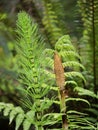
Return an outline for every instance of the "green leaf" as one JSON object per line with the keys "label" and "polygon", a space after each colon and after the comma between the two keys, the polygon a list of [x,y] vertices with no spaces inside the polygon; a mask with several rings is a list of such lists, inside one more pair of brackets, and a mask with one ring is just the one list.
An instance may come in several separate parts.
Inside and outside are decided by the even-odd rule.
{"label": "green leaf", "polygon": [[74,67],[72,66],[76,67],[79,67],[83,69],[84,70],[85,70],[84,66],[76,61],[68,61],[64,63],[63,62],[64,67]]}
{"label": "green leaf", "polygon": [[8,116],[10,112],[14,107],[13,104],[6,104],[6,106],[3,112],[4,114],[4,116]]}
{"label": "green leaf", "polygon": [[94,92],[83,88],[77,87],[76,86],[74,90],[77,91],[79,95],[84,95],[89,96],[93,98],[98,98],[96,94],[94,94]]}
{"label": "green leaf", "polygon": [[[70,110],[66,113],[68,114],[75,114],[83,116],[88,115],[86,114],[78,111],[72,110]],[[71,116],[72,116],[73,115],[71,115]]]}
{"label": "green leaf", "polygon": [[66,102],[71,101],[75,101],[87,103],[90,107],[90,105],[89,101],[86,100],[81,98],[68,98],[67,97]]}
{"label": "green leaf", "polygon": [[31,122],[27,119],[25,119],[23,123],[23,130],[29,130],[31,125]]}
{"label": "green leaf", "polygon": [[0,112],[5,108],[6,104],[2,102],[0,102]]}
{"label": "green leaf", "polygon": [[16,125],[15,130],[18,130],[23,121],[25,116],[24,117],[24,113],[21,113],[17,115],[16,120]]}
{"label": "green leaf", "polygon": [[10,113],[10,120],[9,124],[11,124],[11,123],[16,116],[17,114],[22,113],[23,113],[23,112],[22,108],[18,107],[14,108],[13,109]]}
{"label": "green leaf", "polygon": [[62,119],[62,113],[51,113],[47,114],[43,116],[41,122],[42,120],[43,125],[52,125],[56,123],[57,122],[61,121]]}
{"label": "green leaf", "polygon": [[73,81],[65,81],[65,85],[70,85],[71,84],[75,86],[78,86],[77,82],[72,80]]}
{"label": "green leaf", "polygon": [[65,77],[78,77],[84,81],[86,84],[86,81],[83,75],[79,72],[71,71],[73,72],[67,72],[65,73]]}

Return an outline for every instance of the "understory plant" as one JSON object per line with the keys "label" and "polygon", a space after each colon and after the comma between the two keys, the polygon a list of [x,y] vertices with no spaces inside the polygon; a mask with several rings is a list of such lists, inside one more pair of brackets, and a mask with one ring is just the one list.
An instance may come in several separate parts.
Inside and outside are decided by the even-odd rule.
{"label": "understory plant", "polygon": [[17,101],[18,96],[16,92],[17,91],[16,89],[17,83],[16,81],[17,73],[15,72],[16,68],[15,69],[16,60],[14,56],[13,49],[14,51],[14,44],[13,46],[14,40],[14,33],[13,28],[8,26],[8,24],[6,24],[6,22],[8,19],[8,15],[5,13],[0,13],[0,101],[8,102],[12,102],[16,104],[17,104],[17,103],[16,99]]}
{"label": "understory plant", "polygon": [[[84,64],[88,71],[84,73],[87,77],[88,79],[88,76],[90,80],[88,82],[89,90],[93,90],[95,94],[97,94],[98,84],[98,75],[97,71],[98,67],[97,68],[98,62],[98,58],[97,60],[98,52],[98,37],[97,39],[98,31],[98,16],[97,18],[98,12],[98,4],[97,0],[88,0],[90,1],[84,0],[86,1],[79,0],[77,3],[78,6],[78,10],[81,16],[81,21],[83,22],[82,29],[83,27],[82,36],[80,40],[80,53],[83,58],[86,57],[87,60],[82,61],[82,64]],[[89,67],[88,65],[89,63]],[[90,74],[90,78],[89,76]]]}
{"label": "understory plant", "polygon": [[[18,14],[17,27],[16,31],[17,35],[16,45],[17,59],[17,63],[18,79],[19,85],[16,86],[21,95],[20,101],[21,105],[19,106],[15,106],[12,104],[1,102],[0,105],[0,110],[3,114],[3,115],[8,117],[10,124],[14,119],[16,123],[15,130],[18,130],[20,126],[23,126],[23,130],[28,130],[32,129],[39,130],[51,130],[49,129],[56,130],[74,130],[74,129],[78,130],[90,129],[95,130],[97,128],[85,117],[88,117],[87,113],[84,113],[84,111],[78,111],[78,102],[82,105],[86,108],[90,108],[90,103],[86,99],[81,96],[85,90],[82,85],[86,82],[81,70],[83,71],[85,69],[81,63],[80,64],[81,59],[77,52],[72,44],[71,39],[69,35],[65,35],[58,39],[55,45],[54,49],[45,48],[44,45],[45,43],[43,39],[38,30],[38,26],[33,20],[27,13],[22,11]],[[57,110],[53,110],[54,106],[55,106]],[[69,104],[74,104],[73,106]],[[74,95],[72,94],[74,91]]]}

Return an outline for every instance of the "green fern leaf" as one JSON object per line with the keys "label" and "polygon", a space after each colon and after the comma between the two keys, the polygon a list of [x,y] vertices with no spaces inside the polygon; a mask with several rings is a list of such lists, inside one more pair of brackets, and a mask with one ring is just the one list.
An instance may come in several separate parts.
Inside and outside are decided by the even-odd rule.
{"label": "green fern leaf", "polygon": [[79,95],[85,95],[89,96],[93,98],[98,98],[96,95],[95,93],[94,95],[94,92],[89,90],[77,87],[74,89],[74,90],[78,92]]}
{"label": "green fern leaf", "polygon": [[62,32],[61,28],[59,28],[58,24],[59,26],[59,21],[58,23],[56,12],[53,10],[52,3],[49,1],[44,0],[44,15],[43,20],[42,20],[46,30],[48,34],[49,39],[52,45],[54,46],[55,42],[57,41],[60,36],[62,36]]}
{"label": "green fern leaf", "polygon": [[4,116],[8,116],[10,112],[14,107],[13,104],[6,104],[6,106],[3,112],[4,114]]}
{"label": "green fern leaf", "polygon": [[66,72],[65,75],[67,77],[78,77],[84,81],[86,84],[86,81],[84,77],[81,73],[73,71],[71,72]]}
{"label": "green fern leaf", "polygon": [[16,120],[16,125],[15,130],[18,130],[23,121],[25,116],[24,117],[24,113],[19,113],[21,114],[18,114],[15,120]]}
{"label": "green fern leaf", "polygon": [[78,67],[83,68],[81,69],[85,70],[84,66],[78,62],[74,61],[68,61],[62,64],[64,65],[62,66],[67,67],[73,67],[73,66],[77,68]]}
{"label": "green fern leaf", "polygon": [[49,113],[51,114],[47,114],[42,117],[42,123],[44,123],[44,125],[52,125],[59,121],[61,121],[62,117],[62,113]]}
{"label": "green fern leaf", "polygon": [[17,114],[22,113],[23,113],[23,112],[22,108],[18,107],[17,107],[13,109],[12,110],[10,113],[10,119],[9,124],[11,124],[14,118],[15,118]]}
{"label": "green fern leaf", "polygon": [[75,114],[83,116],[89,115],[88,114],[77,111],[73,110],[70,110],[66,113],[71,114]]}
{"label": "green fern leaf", "polygon": [[93,108],[88,108],[90,109],[86,109],[87,111],[92,113],[96,116],[98,117],[98,110],[97,110]]}
{"label": "green fern leaf", "polygon": [[67,101],[65,102],[72,101],[83,102],[89,105],[90,106],[89,100],[88,102],[87,100],[80,98],[69,98],[65,100]]}
{"label": "green fern leaf", "polygon": [[31,122],[27,119],[25,119],[23,123],[23,130],[29,130],[31,125]]}
{"label": "green fern leaf", "polygon": [[6,103],[0,102],[0,112],[4,109],[6,105],[4,104]]}
{"label": "green fern leaf", "polygon": [[79,86],[78,85],[76,81],[65,81],[65,85],[67,85],[71,84],[75,86]]}
{"label": "green fern leaf", "polygon": [[81,60],[80,56],[75,52],[73,51],[62,51],[58,54],[60,54],[60,57],[61,55],[63,59],[68,59],[72,60],[72,61],[76,59],[76,58]]}

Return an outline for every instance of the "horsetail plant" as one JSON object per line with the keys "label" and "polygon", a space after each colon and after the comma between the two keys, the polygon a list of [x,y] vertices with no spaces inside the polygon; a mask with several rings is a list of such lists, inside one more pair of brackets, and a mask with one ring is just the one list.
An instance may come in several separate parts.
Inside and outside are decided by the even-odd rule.
{"label": "horsetail plant", "polygon": [[55,52],[54,57],[54,70],[56,77],[56,81],[59,88],[60,96],[60,104],[61,108],[60,106],[61,112],[62,114],[63,112],[62,119],[62,128],[65,130],[67,130],[68,129],[67,116],[65,115],[66,111],[66,102],[65,104],[66,100],[65,98],[67,97],[66,93],[67,95],[65,88],[65,82],[64,69],[62,65],[61,59],[60,58],[57,52]]}
{"label": "horsetail plant", "polygon": [[19,73],[19,79],[23,87],[22,90],[24,93],[24,103],[27,108],[31,111],[32,109],[33,114],[32,121],[31,119],[31,124],[33,124],[35,126],[36,130],[43,130],[45,125],[54,124],[57,122],[58,122],[58,118],[56,118],[61,116],[58,112],[55,119],[55,113],[50,113],[44,112],[49,109],[49,108],[53,103],[53,99],[49,99],[46,95],[49,93],[51,85],[52,85],[53,79],[46,74],[48,74],[48,70],[46,68],[48,65],[45,60],[44,51],[44,46],[43,41],[39,34],[38,33],[37,26],[34,22],[32,23],[30,16],[29,16],[24,12],[22,12],[18,14],[17,29],[18,34],[17,49],[18,57]]}

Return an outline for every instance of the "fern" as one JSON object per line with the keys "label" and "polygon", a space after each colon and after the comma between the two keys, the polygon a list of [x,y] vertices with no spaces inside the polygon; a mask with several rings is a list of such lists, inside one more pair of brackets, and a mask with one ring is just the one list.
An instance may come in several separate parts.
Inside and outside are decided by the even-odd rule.
{"label": "fern", "polygon": [[[98,125],[97,121],[98,117],[97,108],[98,110],[98,105],[96,104],[94,104],[92,103],[91,107],[87,109],[85,109],[85,112],[88,113],[88,117],[86,117],[87,120],[92,123],[92,125],[95,129],[96,130],[98,129]],[[98,100],[98,95],[97,98]],[[93,115],[93,116],[92,117],[92,115]]]}
{"label": "fern", "polygon": [[[74,48],[68,35],[66,35],[60,38],[55,45],[55,50],[54,50],[49,49],[44,51],[43,47],[43,43],[37,31],[37,27],[34,22],[32,23],[31,19],[26,13],[22,12],[18,15],[17,27],[18,27],[17,31],[19,36],[17,46],[18,44],[17,49],[19,60],[19,67],[21,67],[21,69],[19,69],[20,79],[21,82],[24,88],[22,90],[28,98],[24,103],[26,107],[30,109],[30,111],[33,115],[32,114],[32,118],[27,116],[28,120],[31,120],[32,124],[34,125],[36,129],[43,129],[45,125],[50,125],[51,123],[54,124],[60,121],[61,123],[61,118],[63,113],[54,114],[50,113],[44,113],[45,110],[49,109],[50,106],[54,103],[59,104],[59,102],[45,98],[46,94],[48,94],[50,90],[53,90],[58,91],[58,89],[54,89],[56,88],[51,85],[54,84],[54,74],[52,73],[51,72],[53,68],[53,59],[52,61],[54,51],[58,51],[63,61],[64,67],[68,67],[73,70],[65,73],[66,80],[65,83],[66,84],[70,83],[74,85],[79,86],[81,85],[80,82],[76,82],[78,76],[80,79],[85,81],[85,79],[81,73],[79,72],[81,67],[83,69],[85,68],[79,63],[78,62],[79,59],[81,59]],[[80,100],[84,102],[86,102],[86,100],[82,99],[77,99],[76,101]],[[58,116],[61,117],[56,120],[54,116]],[[50,72],[47,68],[48,66],[50,66],[49,67],[51,71]],[[46,64],[49,63],[51,64],[49,65]],[[46,56],[46,61],[45,58],[45,54]],[[51,82],[48,81],[51,80]]]}
{"label": "fern", "polygon": [[54,47],[55,44],[59,37],[60,38],[62,35],[62,31],[60,27],[59,26],[58,17],[56,13],[53,9],[53,6],[51,1],[47,0],[43,0],[44,8],[43,15],[44,13],[43,22],[43,23],[48,34],[49,38],[50,41],[52,46]]}
{"label": "fern", "polygon": [[[76,106],[80,102],[87,105],[88,108],[90,105],[89,101],[88,101],[82,97],[83,95],[90,96],[90,94],[92,94],[92,97],[97,96],[93,93],[90,93],[91,92],[83,88],[83,82],[85,83],[86,81],[82,73],[83,73],[85,69],[83,65],[80,63],[81,59],[79,55],[76,51],[69,36],[70,35],[65,35],[60,38],[58,37],[61,37],[54,32],[58,30],[58,29],[54,31],[52,37],[53,35],[52,40],[55,39],[53,44],[55,43],[54,49],[45,49],[43,40],[38,32],[38,28],[37,24],[35,24],[31,17],[26,13],[22,11],[18,14],[17,27],[16,31],[17,33],[17,40],[16,44],[17,55],[18,75],[18,79],[20,83],[19,92],[21,92],[22,101],[21,99],[21,101],[25,108],[26,108],[27,112],[24,111],[26,110],[21,107],[14,107],[12,104],[0,103],[0,108],[2,112],[3,109],[3,114],[4,116],[8,116],[10,120],[10,124],[14,119],[16,121],[16,125],[15,129],[18,130],[21,125],[23,126],[23,130],[29,130],[32,126],[37,130],[51,129],[51,125],[55,125],[56,124],[60,125],[58,129],[61,129],[62,117],[64,116],[68,122],[67,126],[71,129],[94,129],[97,127],[92,124],[92,120],[88,119],[88,115],[83,112],[75,110],[73,110],[73,107],[67,105],[72,102],[76,102],[75,103]],[[54,54],[54,52],[56,53],[57,52],[59,56],[62,60],[63,76],[63,80],[61,79],[60,82],[62,82],[66,97],[64,97],[63,103],[65,108],[61,107],[61,112],[59,113],[51,112],[51,106],[53,106],[53,104],[60,106],[62,105],[62,100],[59,100],[56,94],[60,89],[56,86],[55,81],[55,76],[53,70],[54,62],[53,58]],[[51,9],[52,11],[52,6],[49,2],[47,6],[47,8],[49,7],[50,14],[49,15],[55,14],[50,11]],[[71,92],[75,91],[76,97],[77,98],[72,98],[70,92],[71,90]],[[56,24],[55,17],[51,17],[52,18],[53,25]],[[51,97],[50,93],[54,93],[53,97]],[[57,37],[53,38],[55,33],[56,36]],[[87,91],[88,95],[85,95]],[[44,2],[47,3],[47,1]],[[80,71],[82,70],[83,72]],[[67,92],[68,89],[68,94]]]}
{"label": "fern", "polygon": [[[79,95],[84,95],[89,96],[93,98],[97,98],[97,96],[98,95],[94,94],[95,93],[89,90],[77,87],[74,89],[74,90],[78,92]],[[85,91],[84,92],[84,90],[85,90]]]}
{"label": "fern", "polygon": [[[25,116],[24,112],[21,107],[15,107],[11,104],[7,104],[7,103],[0,102],[0,112],[4,111],[3,112],[4,116],[8,116],[10,121],[9,123],[11,123],[15,118],[16,122],[16,126],[15,130],[19,130],[18,129],[25,118]],[[27,130],[28,130],[28,129],[27,128]]]}
{"label": "fern", "polygon": [[[71,96],[69,91],[68,93],[66,92],[73,88],[74,88],[73,91],[78,92],[79,96],[80,94],[80,91],[77,90],[77,88],[81,88],[78,90],[84,90],[81,93],[82,95],[84,91],[85,92],[87,91],[83,88],[82,87],[82,82],[80,81],[84,81],[85,84],[86,82],[86,81],[83,75],[80,71],[80,69],[85,70],[84,66],[81,65],[81,63],[79,63],[79,60],[81,60],[80,56],[79,56],[71,42],[70,36],[66,35],[62,37],[56,42],[55,46],[55,50],[60,54],[58,55],[62,58],[63,66],[65,69],[65,90],[66,94],[65,101],[67,107],[68,102],[75,102],[73,103],[78,104],[78,102],[82,102],[83,104],[87,103],[89,108],[90,104],[87,100],[80,97],[79,99],[79,97],[75,98],[67,98]],[[87,120],[83,120],[82,118],[87,117],[88,117],[87,114],[86,117],[84,115],[85,115],[85,112],[82,117],[81,116],[81,114],[78,115],[79,118],[77,118],[77,114],[70,113],[70,111],[72,111],[72,108],[70,108],[70,110],[67,110],[67,119],[69,123],[68,127],[69,129],[73,129],[75,128],[79,129],[81,128],[79,127],[83,127],[81,129],[84,129],[85,128],[80,125],[84,124],[86,129],[95,127],[93,125],[93,123],[91,127],[90,123],[92,123],[86,119]],[[50,60],[51,66],[50,68],[52,68],[53,64],[52,66],[53,62],[52,59],[54,51],[53,51],[50,49],[49,49],[45,51],[47,55],[51,57],[52,58],[48,58],[49,62]],[[50,88],[55,91],[56,91],[59,90],[54,87]],[[79,113],[79,111],[74,111],[77,113]],[[72,120],[70,119],[72,116]],[[76,117],[77,119],[75,122]],[[71,53],[70,54],[70,55],[67,54]],[[73,86],[72,88],[70,87]],[[74,123],[73,121],[74,119]],[[88,121],[88,125],[87,123]],[[77,82],[78,81],[80,82]],[[86,124],[85,122],[86,121]]]}
{"label": "fern", "polygon": [[[98,14],[98,9],[97,11],[98,4],[96,0],[89,1],[85,0],[85,1],[80,0],[78,1],[79,9],[80,13],[81,13],[84,29],[83,33],[83,37],[81,41],[86,43],[85,47],[89,49],[85,50],[84,48],[84,53],[85,51],[88,52],[88,59],[85,63],[88,68],[88,71],[90,71],[91,75],[93,74],[94,79],[93,77],[94,92],[97,93],[97,83],[98,85],[97,80],[98,77],[97,72],[98,71],[97,68],[98,68],[97,65],[98,64],[97,61],[98,63],[96,56],[97,58],[98,53],[98,49],[97,51],[98,45],[97,34],[98,30],[97,32],[98,20],[97,16]],[[92,65],[94,66],[92,70]],[[88,65],[89,63],[89,67]],[[82,51],[83,53],[83,50]]]}
{"label": "fern", "polygon": [[[84,118],[87,120],[90,122],[91,122],[92,128],[93,129],[97,130],[98,128],[97,119],[96,108],[92,106],[93,103],[92,100],[96,100],[94,102],[96,103],[98,99],[97,92],[97,85],[98,87],[97,78],[98,77],[97,70],[97,62],[98,62],[96,57],[97,57],[98,53],[97,55],[98,49],[97,49],[98,44],[97,36],[98,30],[97,31],[98,21],[97,15],[98,13],[97,6],[98,8],[98,2],[96,0],[86,1],[79,0],[77,3],[78,3],[79,11],[81,15],[82,20],[84,29],[83,32],[83,36],[80,40],[80,54],[83,58],[87,59],[82,61],[82,62],[85,66],[87,69],[87,71],[84,71],[85,76],[88,81],[87,86],[89,90],[85,89],[85,90],[81,88],[81,89],[78,87],[75,88],[76,91],[78,91],[78,94],[84,96],[88,97],[88,99],[91,103],[91,106],[90,108],[86,109],[86,113],[88,113],[88,117]],[[94,114],[94,118],[92,118],[92,114]],[[97,107],[97,104],[96,105]]]}
{"label": "fern", "polygon": [[[81,79],[85,82],[86,82],[84,77],[81,72],[79,72],[81,67],[82,70],[85,70],[84,66],[80,63],[79,64],[79,60],[81,60],[80,56],[79,55],[76,51],[73,45],[72,45],[70,37],[68,35],[64,35],[66,36],[62,36],[56,43],[55,46],[55,50],[60,53],[59,54],[61,57],[63,62],[63,66],[65,69],[65,76],[67,79],[66,78],[66,82],[69,82],[74,84],[74,85],[78,83],[75,83],[76,81],[75,77],[79,77]],[[51,70],[53,65],[53,61],[52,59],[54,51],[50,49],[46,49],[48,50],[45,50],[45,54],[51,58],[48,58],[48,62],[49,60],[51,67],[50,65]],[[71,81],[67,80],[68,79],[72,79],[72,81],[70,80]],[[67,71],[69,72],[66,72]]]}
{"label": "fern", "polygon": [[[75,50],[75,49],[72,44],[69,36],[68,35],[64,35],[66,36],[61,37],[58,41],[55,46],[55,48],[59,53],[62,58],[64,67],[65,67],[65,77],[67,77],[67,79],[71,79],[71,77],[74,82],[76,80],[72,77],[77,77],[77,76],[81,78],[79,79],[83,79],[85,82],[85,78],[84,77],[79,71],[82,66],[83,70],[85,68],[79,63],[78,59],[82,59],[80,57]],[[69,69],[67,73],[66,70],[68,69]],[[69,47],[68,45],[69,43]],[[76,67],[73,67],[74,66]]]}

